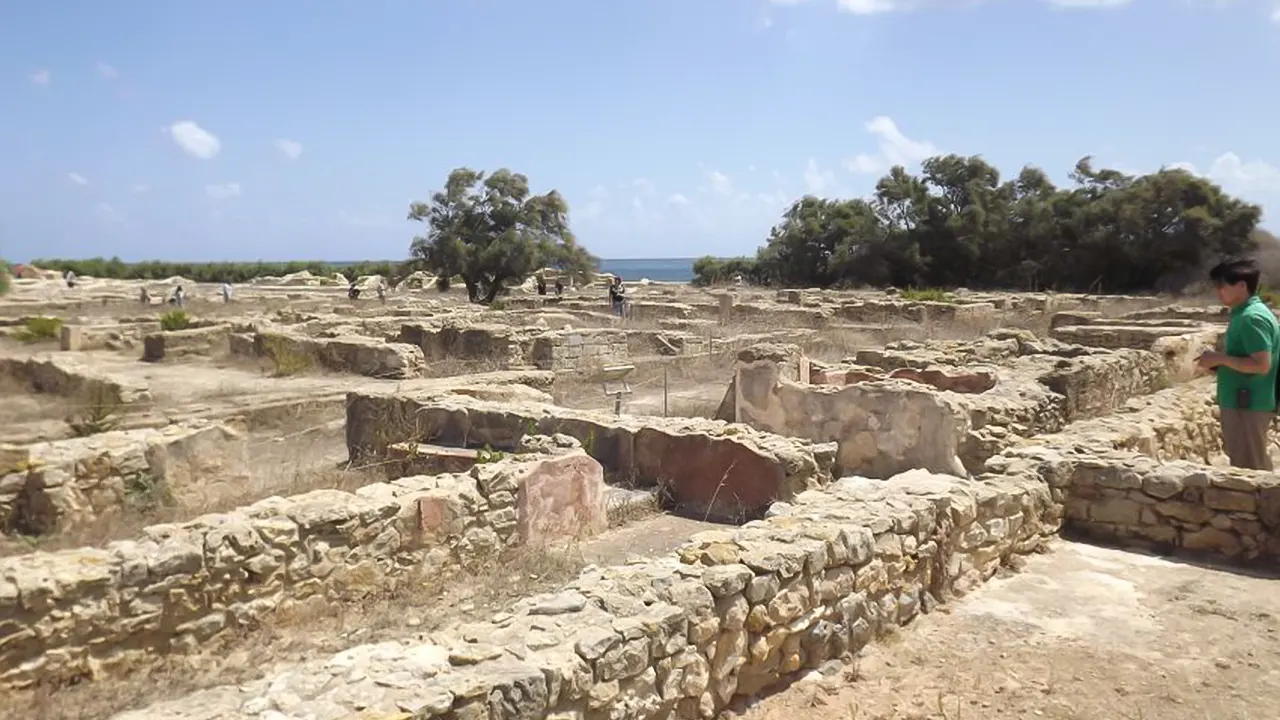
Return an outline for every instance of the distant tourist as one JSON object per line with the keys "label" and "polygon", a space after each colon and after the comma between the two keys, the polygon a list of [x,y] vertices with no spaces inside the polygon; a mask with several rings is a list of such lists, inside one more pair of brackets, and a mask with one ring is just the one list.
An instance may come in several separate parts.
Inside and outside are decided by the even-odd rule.
{"label": "distant tourist", "polygon": [[565,288],[563,281],[557,277],[554,287],[556,296],[561,297]]}
{"label": "distant tourist", "polygon": [[623,284],[623,280],[621,276],[615,276],[610,286],[609,293],[612,313],[619,317],[623,317],[625,312],[626,290]]}
{"label": "distant tourist", "polygon": [[71,270],[67,270],[64,274],[64,281],[69,289],[73,289],[76,285],[77,278],[75,273]]}
{"label": "distant tourist", "polygon": [[349,281],[348,296],[349,300],[358,300],[360,293],[360,289],[356,285],[355,281]]}
{"label": "distant tourist", "polygon": [[1269,452],[1268,433],[1277,409],[1276,388],[1277,370],[1280,366],[1280,322],[1257,294],[1260,278],[1260,268],[1254,260],[1235,260],[1218,264],[1209,273],[1219,300],[1230,309],[1228,326],[1225,335],[1225,352],[1205,351],[1196,359],[1200,367],[1217,372],[1217,400],[1224,446],[1232,466],[1270,471],[1273,467]]}
{"label": "distant tourist", "polygon": [[547,295],[547,284],[545,278],[541,275],[537,275],[535,279],[536,289],[538,295],[543,296]]}
{"label": "distant tourist", "polygon": [[383,281],[380,280],[376,287],[376,291],[378,298],[382,303],[386,303],[386,287]]}
{"label": "distant tourist", "polygon": [[185,306],[185,292],[182,286],[178,285],[173,292],[169,300],[170,304],[175,305],[180,308]]}
{"label": "distant tourist", "polygon": [[232,296],[232,288],[230,284],[224,281],[221,286],[221,293],[225,303],[230,303]]}
{"label": "distant tourist", "polygon": [[141,304],[146,305],[151,305],[151,295],[146,287],[142,287],[140,290],[139,299]]}

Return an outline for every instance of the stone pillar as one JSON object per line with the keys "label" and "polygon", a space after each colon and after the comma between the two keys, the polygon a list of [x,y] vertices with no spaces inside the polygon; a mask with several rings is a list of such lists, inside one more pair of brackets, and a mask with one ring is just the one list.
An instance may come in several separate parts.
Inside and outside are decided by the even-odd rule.
{"label": "stone pillar", "polygon": [[81,351],[83,342],[83,328],[79,326],[63,324],[61,328],[60,333],[60,349],[63,351]]}
{"label": "stone pillar", "polygon": [[721,324],[728,324],[731,320],[734,301],[734,295],[727,293],[719,295],[719,312]]}

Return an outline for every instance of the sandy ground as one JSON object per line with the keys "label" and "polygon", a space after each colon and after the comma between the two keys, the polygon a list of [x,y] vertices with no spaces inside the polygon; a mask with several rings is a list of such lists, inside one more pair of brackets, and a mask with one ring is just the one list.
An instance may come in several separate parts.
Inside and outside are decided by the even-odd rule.
{"label": "sandy ground", "polygon": [[843,720],[985,720],[989,718],[1037,718],[1068,720],[1273,720],[1280,717],[1280,581],[1234,571],[1207,568],[1118,550],[1060,541],[1051,553],[1031,558],[1022,570],[994,581],[873,645],[850,665],[828,666],[735,716],[745,720],[796,720],[800,718]]}

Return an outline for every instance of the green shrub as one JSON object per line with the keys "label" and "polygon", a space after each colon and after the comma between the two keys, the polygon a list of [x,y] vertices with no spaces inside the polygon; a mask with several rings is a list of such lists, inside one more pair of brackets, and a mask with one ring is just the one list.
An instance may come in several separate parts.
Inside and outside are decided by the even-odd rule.
{"label": "green shrub", "polygon": [[183,310],[174,310],[160,315],[160,323],[163,331],[173,331],[187,329],[191,324],[191,317]]}
{"label": "green shrub", "polygon": [[84,437],[111,431],[117,428],[120,405],[110,391],[99,385],[95,385],[82,397],[83,405],[79,414],[68,417],[65,421],[75,436]]}
{"label": "green shrub", "polygon": [[11,273],[8,264],[4,261],[0,259],[0,296],[7,294],[11,289]]}
{"label": "green shrub", "polygon": [[54,317],[32,317],[26,319],[24,326],[20,328],[14,333],[14,337],[25,343],[33,343],[59,339],[64,320]]}
{"label": "green shrub", "polygon": [[270,362],[272,375],[279,377],[293,376],[311,370],[314,365],[314,359],[308,354],[300,350],[292,343],[277,337],[269,337],[264,339],[263,350],[266,357]]}
{"label": "green shrub", "polygon": [[901,291],[900,296],[903,300],[915,302],[931,302],[952,303],[956,302],[955,298],[945,290],[928,288],[920,289],[909,288]]}

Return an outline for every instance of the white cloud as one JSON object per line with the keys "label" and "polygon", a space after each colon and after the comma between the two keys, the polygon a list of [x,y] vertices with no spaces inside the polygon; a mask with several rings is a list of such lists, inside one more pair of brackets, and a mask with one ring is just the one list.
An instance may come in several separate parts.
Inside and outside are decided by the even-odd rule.
{"label": "white cloud", "polygon": [[865,130],[878,137],[879,154],[859,154],[844,161],[844,166],[852,172],[868,174],[882,173],[896,165],[909,166],[927,158],[938,154],[938,149],[932,142],[914,140],[904,135],[893,120],[886,116],[877,116],[865,124]]}
{"label": "white cloud", "polygon": [[298,142],[287,139],[278,139],[273,142],[276,148],[289,159],[296,159],[303,153],[303,146]]}
{"label": "white cloud", "polygon": [[1209,169],[1208,176],[1225,188],[1234,189],[1243,194],[1257,193],[1280,194],[1280,169],[1262,160],[1242,161],[1240,157],[1232,152],[1226,152],[1214,160]]}
{"label": "white cloud", "polygon": [[192,121],[186,120],[174,123],[165,130],[180,148],[189,154],[200,159],[210,159],[218,154],[221,148],[221,144],[218,138]]}
{"label": "white cloud", "polygon": [[667,202],[673,205],[689,205],[690,201],[684,194],[676,193],[668,197]]}
{"label": "white cloud", "polygon": [[70,172],[67,176],[71,182],[77,185],[88,185],[89,181],[82,175],[76,172]]}
{"label": "white cloud", "polygon": [[[855,15],[872,15],[910,10],[923,5],[942,7],[954,4],[951,0],[837,0],[836,6],[840,11]],[[1067,8],[1104,8],[1117,7],[1129,4],[1133,0],[1041,0],[1047,4]],[[768,0],[771,4],[781,6],[799,5],[807,0]],[[975,3],[982,3],[986,0],[971,0]]]}
{"label": "white cloud", "polygon": [[131,192],[138,194],[145,193],[150,191],[150,186],[144,183],[139,183],[141,184],[136,184],[131,188]]}
{"label": "white cloud", "polygon": [[834,190],[836,183],[834,175],[831,171],[822,170],[818,165],[815,159],[809,158],[803,176],[807,193],[817,196],[822,196],[829,191]]}
{"label": "white cloud", "polygon": [[1218,184],[1228,193],[1259,205],[1280,210],[1280,168],[1262,160],[1243,161],[1235,152],[1225,152],[1214,159],[1207,171],[1203,173],[1199,172],[1195,165],[1185,162],[1172,163],[1166,167],[1185,170],[1194,174],[1201,175]]}
{"label": "white cloud", "polygon": [[102,202],[95,206],[94,211],[95,215],[104,223],[113,224],[122,222],[126,219],[124,214],[108,203]]}
{"label": "white cloud", "polygon": [[51,81],[52,73],[46,69],[41,69],[30,74],[29,79],[32,84],[41,86],[46,85]]}
{"label": "white cloud", "polygon": [[1117,7],[1129,4],[1132,0],[1046,0],[1052,5],[1064,8],[1106,8]]}
{"label": "white cloud", "polygon": [[1270,16],[1271,21],[1276,23],[1280,23],[1280,2],[1278,2],[1272,12]]}
{"label": "white cloud", "polygon": [[119,74],[116,68],[104,62],[99,61],[95,67],[96,72],[103,77],[109,79],[113,79],[117,78]]}
{"label": "white cloud", "polygon": [[226,183],[206,185],[205,190],[207,195],[211,198],[219,200],[235,197],[241,195],[241,186],[236,182],[230,182]]}
{"label": "white cloud", "polygon": [[727,196],[733,194],[733,185],[731,179],[726,175],[716,170],[711,170],[706,174],[711,184],[711,190],[717,194]]}
{"label": "white cloud", "polygon": [[651,197],[656,194],[656,189],[653,183],[649,180],[645,178],[637,178],[633,181],[632,186],[643,195]]}
{"label": "white cloud", "polygon": [[869,15],[905,9],[907,3],[897,0],[839,0],[839,5],[840,10],[854,14]]}

